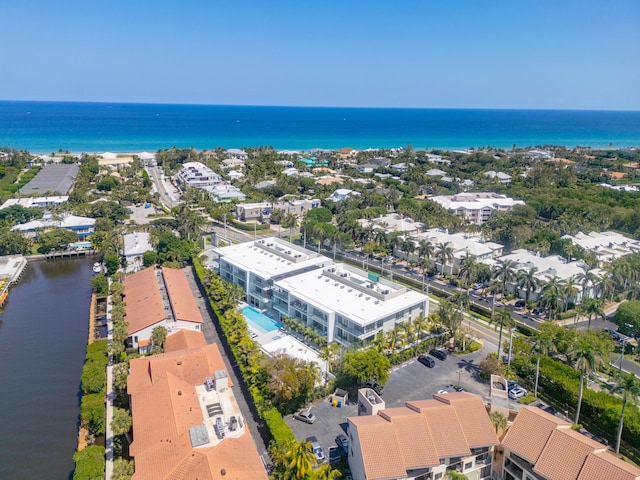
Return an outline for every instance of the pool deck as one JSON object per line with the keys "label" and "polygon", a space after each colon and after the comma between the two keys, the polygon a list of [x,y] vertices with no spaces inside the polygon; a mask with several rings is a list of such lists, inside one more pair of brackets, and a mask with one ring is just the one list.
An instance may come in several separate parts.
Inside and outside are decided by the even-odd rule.
{"label": "pool deck", "polygon": [[[248,326],[251,338],[259,344],[264,352],[270,355],[280,352],[284,352],[291,356],[302,359],[306,361],[312,361],[317,363],[321,369],[326,369],[326,362],[320,360],[317,351],[306,345],[288,333],[282,328],[264,333],[252,328],[251,324],[248,320]],[[255,307],[244,303],[238,306],[241,310],[248,306],[258,311]]]}

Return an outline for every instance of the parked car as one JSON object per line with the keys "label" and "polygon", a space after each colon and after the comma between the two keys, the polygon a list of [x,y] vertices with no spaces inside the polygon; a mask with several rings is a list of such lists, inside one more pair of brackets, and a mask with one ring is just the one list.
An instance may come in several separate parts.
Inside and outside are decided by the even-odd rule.
{"label": "parked car", "polygon": [[437,393],[440,394],[445,394],[450,393],[446,390],[441,389],[440,391],[439,389]]}
{"label": "parked car", "polygon": [[507,383],[507,391],[509,391],[513,389],[518,387],[518,385],[516,381],[512,380],[508,380]]}
{"label": "parked car", "polygon": [[384,391],[384,387],[380,385],[375,381],[369,381],[371,382],[367,382],[364,384],[364,388],[369,388],[375,391],[377,395],[382,395]]}
{"label": "parked car", "polygon": [[472,287],[473,290],[478,290],[482,288],[483,288],[483,284],[481,283],[475,283]]}
{"label": "parked car", "polygon": [[517,300],[514,305],[517,308],[524,308],[526,304],[525,300]]}
{"label": "parked car", "polygon": [[332,447],[329,447],[329,464],[334,465],[340,462],[342,458],[343,453],[340,448],[334,446],[330,446]]}
{"label": "parked car", "polygon": [[318,464],[325,463],[326,459],[324,452],[320,444],[315,436],[311,436],[306,439],[307,443],[311,443],[313,453],[316,457]]}
{"label": "parked car", "polygon": [[342,434],[341,434],[336,437],[336,442],[338,446],[342,449],[345,454],[348,454],[348,440],[346,436]]}
{"label": "parked car", "polygon": [[433,349],[429,351],[429,355],[438,359],[442,361],[446,360],[447,356],[447,353],[443,350],[435,349]]}
{"label": "parked car", "polygon": [[435,365],[435,360],[431,357],[427,355],[419,355],[417,359],[418,361],[429,368],[433,368]]}
{"label": "parked car", "polygon": [[521,387],[517,387],[509,391],[508,395],[510,399],[516,400],[527,395],[528,391]]}
{"label": "parked car", "polygon": [[309,424],[313,424],[315,422],[316,418],[309,410],[300,410],[293,415],[294,419],[296,419],[304,422]]}
{"label": "parked car", "polygon": [[535,307],[532,312],[534,314],[538,315],[544,313],[544,309],[541,307]]}

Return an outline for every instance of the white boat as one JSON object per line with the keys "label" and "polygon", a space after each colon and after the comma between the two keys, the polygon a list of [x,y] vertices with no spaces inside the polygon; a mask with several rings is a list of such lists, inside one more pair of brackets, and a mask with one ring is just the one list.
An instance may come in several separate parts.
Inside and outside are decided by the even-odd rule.
{"label": "white boat", "polygon": [[102,263],[98,262],[97,262],[93,264],[92,270],[94,274],[99,274],[103,272],[103,268]]}

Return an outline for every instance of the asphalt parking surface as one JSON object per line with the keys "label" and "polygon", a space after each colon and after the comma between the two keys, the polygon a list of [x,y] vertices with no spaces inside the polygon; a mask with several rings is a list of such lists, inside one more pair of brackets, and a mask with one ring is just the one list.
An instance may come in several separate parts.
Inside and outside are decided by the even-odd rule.
{"label": "asphalt parking surface", "polygon": [[[405,401],[427,399],[440,390],[453,391],[453,385],[458,383],[458,375],[460,375],[460,383],[466,391],[479,395],[487,402],[489,395],[489,384],[481,381],[478,375],[478,364],[490,352],[488,348],[484,347],[480,351],[465,355],[449,355],[445,361],[435,360],[435,367],[429,368],[420,363],[415,359],[392,369],[382,395],[386,407],[394,407],[403,406]],[[335,439],[337,435],[347,433],[347,417],[357,416],[357,398],[350,398],[347,404],[339,408],[333,407],[328,398],[311,405],[311,411],[316,417],[315,423],[309,424],[296,420],[290,415],[285,418],[286,423],[291,427],[299,442],[313,435],[317,438],[328,458],[328,447],[337,446]]]}

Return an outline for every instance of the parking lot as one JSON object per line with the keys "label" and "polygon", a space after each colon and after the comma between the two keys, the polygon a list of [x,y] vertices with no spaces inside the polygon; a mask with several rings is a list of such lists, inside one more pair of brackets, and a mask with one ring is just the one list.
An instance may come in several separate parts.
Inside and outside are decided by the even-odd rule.
{"label": "parking lot", "polygon": [[[393,369],[381,395],[386,407],[394,407],[403,406],[405,401],[412,400],[427,399],[440,390],[453,391],[452,386],[459,383],[468,392],[480,395],[486,403],[489,395],[489,384],[480,381],[478,375],[478,366],[481,359],[490,351],[485,347],[478,351],[465,355],[450,355],[445,361],[435,360],[435,367],[428,368],[414,359]],[[348,404],[341,407],[333,407],[327,398],[311,406],[311,411],[316,417],[314,424],[307,424],[295,419],[290,415],[285,420],[300,442],[313,435],[317,438],[327,457],[329,447],[336,446],[336,437],[340,434],[346,434],[348,417],[357,415],[357,398],[349,398]]]}

